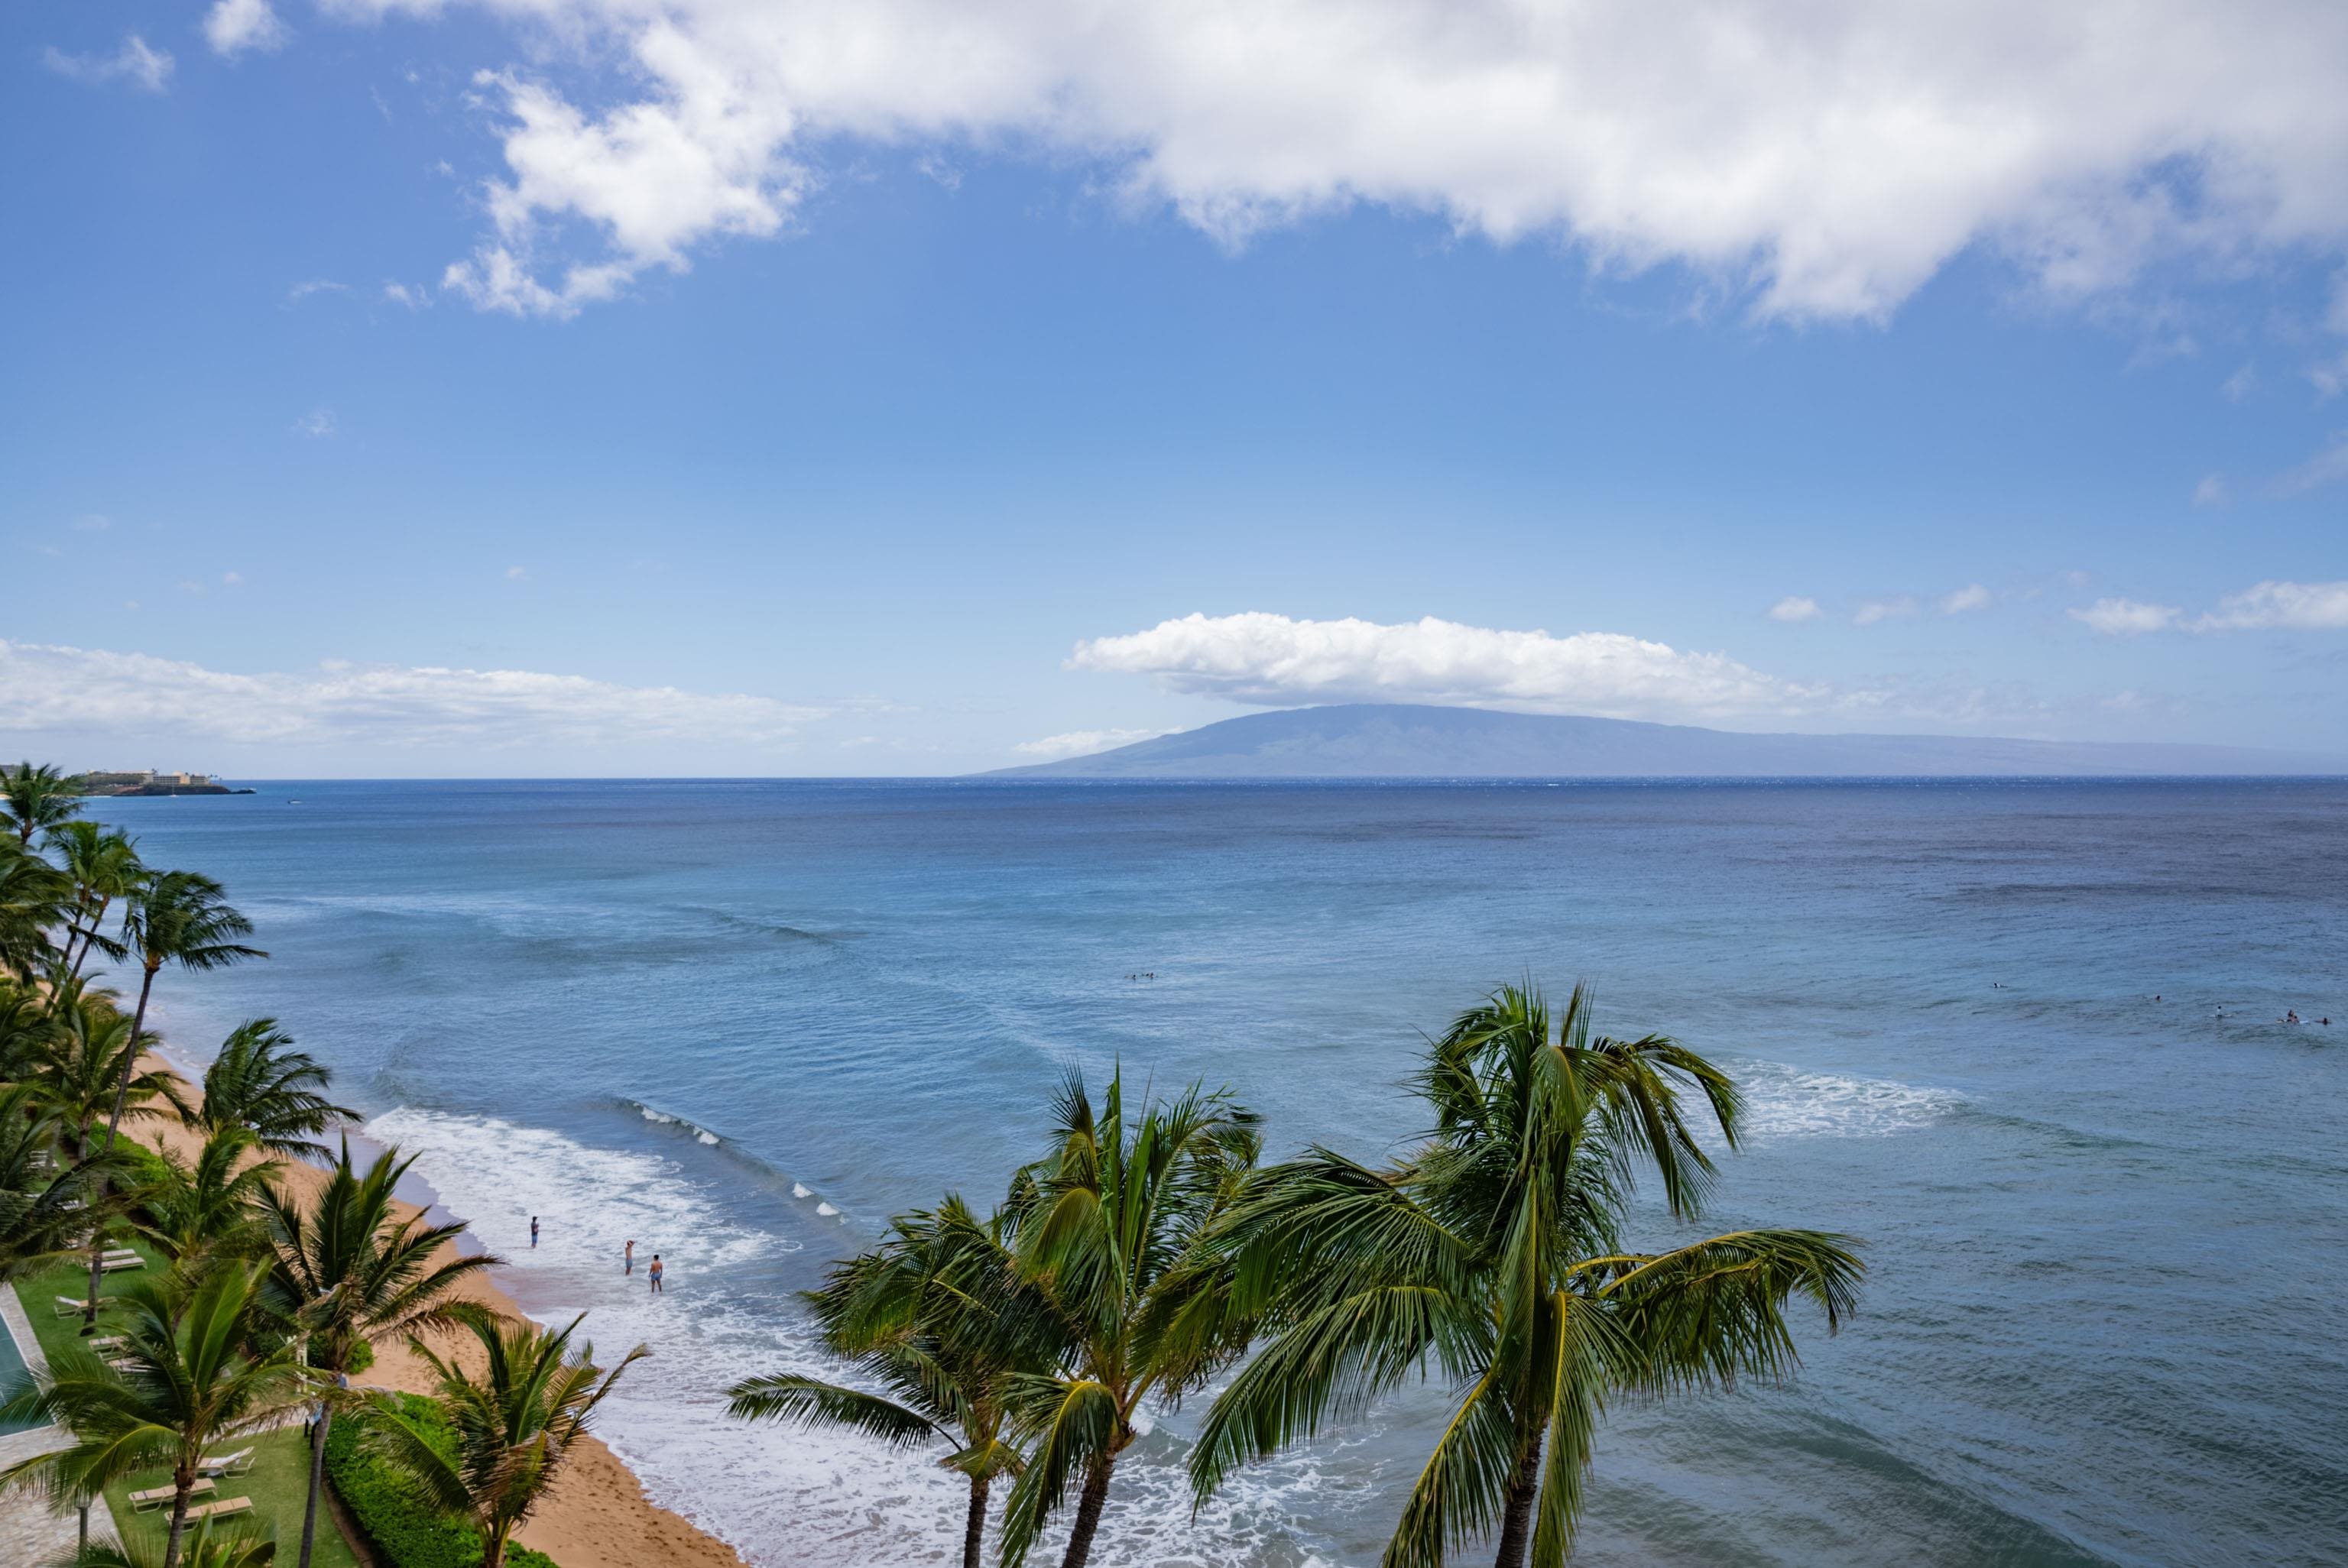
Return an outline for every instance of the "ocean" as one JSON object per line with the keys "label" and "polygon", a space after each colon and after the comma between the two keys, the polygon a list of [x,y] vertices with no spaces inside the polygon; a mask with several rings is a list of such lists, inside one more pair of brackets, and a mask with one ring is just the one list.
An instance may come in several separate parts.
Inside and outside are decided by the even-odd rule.
{"label": "ocean", "polygon": [[[1592,986],[1601,1029],[1668,1032],[1732,1065],[1754,1108],[1704,1229],[1801,1224],[1863,1237],[1870,1272],[1860,1315],[1835,1338],[1806,1316],[1793,1384],[1614,1409],[1603,1432],[1577,1561],[1592,1564],[2320,1564],[2348,1559],[2348,784],[2302,781],[1239,785],[726,782],[272,783],[250,797],[98,801],[91,814],[139,834],[148,861],[219,876],[273,958],[229,972],[161,978],[158,1013],[175,1055],[201,1062],[235,1021],[272,1014],[336,1071],[336,1088],[509,1265],[506,1286],[539,1317],[583,1312],[598,1346],[650,1345],[602,1428],[659,1500],[776,1568],[950,1563],[960,1549],[961,1482],[931,1463],[835,1435],[726,1423],[719,1390],[751,1372],[825,1368],[794,1295],[907,1208],[955,1188],[983,1204],[1044,1143],[1048,1094],[1063,1069],[1226,1085],[1265,1116],[1273,1156],[1314,1140],[1375,1158],[1420,1125],[1402,1084],[1423,1039],[1499,982]],[[1429,1384],[1328,1441],[1251,1471],[1193,1518],[1179,1466],[1196,1407],[1164,1419],[1122,1466],[1094,1561],[1116,1568],[1333,1568],[1373,1564],[1444,1405]],[[661,1298],[620,1273],[627,1239],[671,1270]],[[1636,1231],[1657,1246],[1695,1235],[1647,1209]]]}

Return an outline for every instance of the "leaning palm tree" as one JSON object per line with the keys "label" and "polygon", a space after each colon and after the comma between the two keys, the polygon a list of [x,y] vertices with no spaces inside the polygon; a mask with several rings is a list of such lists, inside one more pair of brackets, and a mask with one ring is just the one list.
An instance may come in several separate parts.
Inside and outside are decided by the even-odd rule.
{"label": "leaning palm tree", "polygon": [[250,1131],[232,1124],[210,1133],[191,1161],[168,1148],[158,1151],[154,1178],[139,1194],[137,1229],[180,1269],[193,1274],[221,1260],[247,1260],[265,1255],[269,1248],[259,1206],[263,1191],[278,1165],[263,1156]]}
{"label": "leaning palm tree", "polygon": [[1591,1038],[1587,994],[1579,987],[1557,1020],[1537,992],[1511,987],[1463,1015],[1431,1050],[1416,1085],[1436,1113],[1427,1139],[1390,1168],[1373,1169],[1325,1150],[1261,1173],[1221,1238],[1233,1255],[1236,1311],[1260,1314],[1271,1340],[1212,1405],[1191,1455],[1192,1483],[1201,1502],[1235,1469],[1355,1414],[1432,1362],[1458,1392],[1457,1405],[1407,1498],[1383,1560],[1386,1568],[1437,1568],[1471,1542],[1498,1533],[1498,1568],[1557,1568],[1570,1550],[1598,1421],[1611,1396],[1721,1388],[1741,1377],[1782,1378],[1797,1362],[1787,1306],[1801,1296],[1823,1307],[1830,1332],[1854,1307],[1861,1266],[1846,1237],[1799,1229],[1740,1231],[1653,1255],[1627,1250],[1620,1234],[1635,1180],[1651,1172],[1673,1218],[1697,1214],[1715,1174],[1680,1098],[1696,1092],[1733,1149],[1741,1099],[1720,1068],[1667,1038]]}
{"label": "leaning palm tree", "polygon": [[4,1412],[13,1418],[55,1422],[76,1435],[72,1446],[22,1461],[0,1476],[0,1481],[46,1481],[59,1499],[87,1499],[140,1469],[168,1467],[173,1491],[161,1568],[177,1568],[198,1466],[208,1450],[274,1423],[300,1397],[305,1383],[290,1345],[274,1334],[263,1291],[269,1265],[217,1267],[194,1279],[176,1271],[131,1283],[115,1298],[123,1344],[104,1358],[77,1342],[60,1350]]}
{"label": "leaning palm tree", "polygon": [[[133,1040],[140,1039],[155,979],[167,964],[200,973],[268,955],[234,939],[251,934],[252,924],[224,900],[224,889],[213,879],[196,873],[172,870],[145,878],[128,897],[122,929],[127,942],[141,962],[142,980],[132,1028]],[[128,1099],[137,1051],[124,1061],[103,1149],[111,1153]],[[96,1302],[102,1265],[102,1250],[94,1239],[89,1259],[89,1301]]]}
{"label": "leaning palm tree", "polygon": [[1227,1297],[1203,1266],[1202,1244],[1234,1200],[1261,1148],[1255,1115],[1195,1084],[1172,1101],[1152,1101],[1128,1116],[1121,1071],[1112,1077],[1098,1116],[1079,1076],[1072,1072],[1056,1100],[1055,1148],[1017,1175],[1004,1216],[1015,1276],[1046,1299],[1063,1343],[1055,1368],[1012,1383],[1015,1429],[1034,1448],[1007,1502],[1002,1539],[1003,1562],[1016,1568],[1073,1492],[1076,1505],[1063,1568],[1086,1564],[1118,1460],[1146,1424],[1145,1405],[1171,1408],[1244,1352],[1247,1328],[1226,1313]]}
{"label": "leaning palm tree", "polygon": [[213,1132],[237,1126],[251,1132],[260,1145],[273,1155],[323,1161],[330,1152],[314,1137],[337,1122],[358,1121],[358,1112],[330,1102],[320,1092],[330,1085],[331,1071],[305,1052],[293,1049],[294,1042],[271,1018],[251,1020],[233,1030],[203,1075],[201,1103],[190,1110],[190,1123]]}
{"label": "leaning palm tree", "polygon": [[76,815],[80,809],[80,799],[68,779],[55,767],[46,764],[36,767],[26,760],[13,773],[0,767],[0,804],[7,812],[7,823],[16,833],[20,845],[29,849],[35,833],[48,830]]}
{"label": "leaning palm tree", "polygon": [[885,1394],[788,1373],[757,1377],[734,1385],[727,1413],[739,1419],[771,1419],[847,1428],[907,1448],[941,1440],[951,1448],[937,1462],[966,1478],[969,1488],[963,1552],[964,1568],[980,1568],[990,1493],[994,1481],[1025,1469],[1025,1459],[1009,1440],[1008,1400],[1015,1376],[1040,1371],[1055,1337],[1037,1294],[1016,1287],[997,1222],[979,1222],[959,1197],[949,1196],[935,1214],[919,1211],[899,1216],[880,1245],[836,1266],[822,1287],[806,1294],[829,1348],[850,1360]]}
{"label": "leaning palm tree", "polygon": [[47,830],[45,843],[72,886],[72,917],[64,958],[70,972],[77,976],[94,948],[117,960],[127,955],[127,948],[104,935],[102,922],[114,902],[132,893],[148,873],[138,856],[136,840],[119,829],[108,828],[92,821],[64,821]]}
{"label": "leaning palm tree", "polygon": [[[263,1189],[259,1201],[275,1262],[272,1290],[281,1315],[306,1337],[308,1361],[323,1380],[339,1389],[364,1348],[396,1335],[453,1325],[451,1294],[463,1281],[500,1261],[490,1255],[457,1256],[449,1245],[465,1228],[461,1224],[428,1225],[413,1210],[403,1214],[393,1194],[411,1163],[386,1150],[363,1173],[354,1168],[346,1139],[326,1183],[307,1208],[274,1184]],[[298,1568],[309,1568],[314,1547],[326,1440],[335,1408],[329,1399],[312,1426],[312,1452]]]}
{"label": "leaning palm tree", "polygon": [[558,1331],[505,1320],[476,1304],[458,1303],[446,1311],[479,1340],[483,1368],[477,1378],[453,1356],[445,1358],[417,1337],[408,1341],[437,1375],[436,1399],[453,1439],[453,1453],[445,1450],[440,1434],[409,1415],[394,1397],[376,1395],[368,1403],[368,1439],[378,1453],[416,1483],[421,1495],[446,1515],[469,1522],[483,1539],[482,1568],[502,1568],[508,1542],[544,1495],[575,1443],[587,1434],[593,1412],[629,1366],[649,1352],[640,1344],[606,1374],[593,1365],[592,1345],[572,1342],[583,1314]]}

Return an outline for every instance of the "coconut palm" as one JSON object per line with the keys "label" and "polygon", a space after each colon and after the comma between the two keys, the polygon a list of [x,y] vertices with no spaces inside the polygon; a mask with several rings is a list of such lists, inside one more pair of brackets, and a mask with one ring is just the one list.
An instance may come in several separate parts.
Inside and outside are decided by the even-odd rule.
{"label": "coconut palm", "polygon": [[1416,1085],[1436,1113],[1427,1139],[1392,1166],[1375,1170],[1324,1150],[1261,1173],[1224,1234],[1235,1259],[1235,1311],[1261,1312],[1271,1340],[1212,1405],[1192,1453],[1192,1481],[1201,1501],[1236,1468],[1358,1412],[1432,1362],[1458,1392],[1457,1403],[1407,1499],[1383,1560],[1387,1568],[1437,1568],[1473,1540],[1498,1534],[1498,1568],[1556,1568],[1570,1550],[1597,1423],[1610,1396],[1720,1388],[1741,1377],[1782,1378],[1797,1361],[1787,1306],[1803,1296],[1823,1307],[1830,1332],[1853,1308],[1861,1266],[1846,1237],[1803,1230],[1740,1231],[1653,1255],[1627,1251],[1620,1233],[1635,1180],[1652,1173],[1673,1218],[1697,1214],[1715,1174],[1681,1099],[1695,1092],[1732,1149],[1741,1102],[1730,1079],[1710,1061],[1664,1037],[1591,1038],[1587,994],[1578,987],[1559,1020],[1535,991],[1510,988],[1465,1014],[1431,1050]]}
{"label": "coconut palm", "polygon": [[13,773],[0,767],[0,805],[5,805],[8,825],[15,828],[20,845],[29,851],[34,835],[54,827],[78,814],[81,803],[69,780],[52,765],[36,766],[26,761]]}
{"label": "coconut palm", "polygon": [[[225,902],[223,887],[213,879],[196,873],[172,870],[144,878],[127,897],[122,932],[141,964],[142,980],[132,1028],[133,1040],[143,1038],[143,1023],[157,974],[169,964],[200,973],[268,955],[234,940],[252,932],[251,922]],[[113,1110],[108,1120],[104,1148],[111,1153],[128,1100],[135,1066],[135,1052],[123,1062]],[[103,1252],[94,1240],[89,1263],[89,1300],[96,1302]]]}
{"label": "coconut palm", "polygon": [[0,836],[0,973],[26,981],[54,968],[60,954],[50,933],[67,925],[73,888],[67,877],[41,857],[15,840]]}
{"label": "coconut palm", "polygon": [[[177,1568],[269,1568],[275,1559],[275,1543],[264,1530],[245,1524],[219,1525],[207,1517],[182,1542]],[[105,1541],[86,1542],[74,1553],[58,1560],[54,1568],[161,1568],[166,1546],[150,1539],[134,1539],[127,1542]]]}
{"label": "coconut palm", "polygon": [[[356,1363],[362,1348],[396,1335],[452,1324],[450,1295],[462,1281],[500,1261],[487,1255],[458,1257],[448,1245],[464,1228],[461,1224],[427,1225],[419,1214],[402,1214],[393,1194],[411,1162],[383,1152],[363,1173],[354,1168],[346,1139],[327,1181],[307,1210],[274,1184],[263,1188],[259,1201],[275,1262],[272,1290],[280,1313],[306,1337],[308,1362],[324,1380],[339,1388]],[[309,1568],[314,1538],[326,1439],[335,1409],[329,1400],[313,1424],[311,1464],[298,1565]]]}
{"label": "coconut palm", "polygon": [[445,1358],[417,1337],[408,1341],[437,1375],[436,1398],[453,1440],[453,1454],[444,1453],[440,1435],[409,1415],[394,1397],[376,1395],[368,1401],[368,1440],[381,1456],[415,1481],[422,1496],[447,1515],[470,1522],[483,1539],[482,1568],[502,1568],[508,1542],[545,1494],[574,1444],[588,1432],[593,1412],[630,1365],[649,1352],[640,1345],[606,1374],[593,1365],[592,1345],[572,1342],[583,1314],[558,1331],[504,1320],[475,1304],[458,1302],[446,1310],[478,1339],[483,1368],[477,1378],[454,1356]]}
{"label": "coconut palm", "polygon": [[[34,1041],[27,1071],[46,1104],[57,1112],[62,1152],[76,1160],[90,1154],[101,1143],[98,1132],[120,1094],[125,1122],[162,1116],[160,1102],[180,1107],[178,1081],[169,1072],[139,1066],[146,1040],[134,1040],[132,1019],[118,1010],[113,991],[66,976],[57,982],[53,1002]],[[121,1089],[125,1071],[130,1074],[128,1090]]]}
{"label": "coconut palm", "polygon": [[980,1223],[958,1197],[949,1197],[938,1211],[901,1214],[880,1246],[835,1266],[822,1288],[806,1294],[828,1346],[888,1393],[877,1393],[794,1374],[747,1378],[730,1389],[732,1417],[848,1428],[902,1447],[942,1440],[952,1447],[937,1462],[966,1478],[969,1487],[963,1552],[964,1568],[979,1568],[991,1487],[997,1478],[1023,1471],[1025,1459],[1007,1440],[1013,1378],[1037,1369],[1053,1339],[1044,1302],[1015,1286],[997,1222]]}
{"label": "coconut palm", "polygon": [[103,1358],[78,1342],[62,1348],[5,1411],[9,1417],[55,1422],[76,1435],[72,1446],[22,1461],[0,1477],[0,1481],[46,1480],[55,1497],[83,1500],[139,1470],[168,1467],[173,1490],[161,1568],[177,1568],[197,1466],[207,1450],[273,1423],[301,1395],[305,1383],[290,1345],[276,1337],[263,1291],[270,1266],[260,1260],[245,1266],[217,1267],[193,1278],[175,1271],[131,1282],[114,1298],[123,1343]]}
{"label": "coconut palm", "polygon": [[233,1030],[203,1075],[201,1104],[191,1110],[191,1123],[212,1131],[239,1126],[252,1132],[261,1147],[278,1156],[324,1160],[330,1152],[314,1137],[336,1122],[358,1121],[358,1112],[331,1102],[320,1092],[330,1085],[331,1071],[308,1054],[293,1049],[294,1042],[271,1018],[251,1020]]}
{"label": "coconut palm", "polygon": [[19,1082],[33,1075],[53,1033],[48,1006],[30,989],[0,979],[0,1082]]}
{"label": "coconut palm", "polygon": [[252,1132],[233,1124],[210,1133],[191,1162],[168,1148],[158,1151],[156,1174],[138,1196],[139,1230],[181,1270],[194,1274],[220,1259],[246,1260],[265,1253],[268,1242],[258,1206],[264,1185],[277,1168],[274,1161],[252,1158],[260,1151]]}
{"label": "coconut palm", "polygon": [[128,897],[148,874],[137,854],[136,840],[121,831],[87,821],[67,821],[48,828],[45,842],[72,886],[72,919],[64,958],[71,973],[78,975],[93,948],[118,961],[127,955],[126,946],[105,936],[101,925],[115,900]]}
{"label": "coconut palm", "polygon": [[1234,1199],[1260,1149],[1255,1118],[1227,1096],[1192,1086],[1172,1101],[1152,1101],[1128,1116],[1121,1071],[1111,1079],[1097,1116],[1079,1075],[1071,1073],[1056,1102],[1056,1140],[1051,1153],[1018,1173],[1003,1216],[1016,1276],[1048,1301],[1062,1345],[1053,1371],[1012,1381],[1015,1430],[1034,1446],[1007,1503],[1002,1540],[1003,1562],[1018,1568],[1053,1515],[1075,1494],[1076,1509],[1063,1568],[1083,1568],[1120,1457],[1135,1440],[1149,1403],[1170,1409],[1244,1351],[1246,1328],[1227,1317],[1202,1255],[1202,1243]]}
{"label": "coconut palm", "polygon": [[22,1082],[0,1088],[0,1287],[57,1264],[72,1251],[93,1221],[92,1203],[103,1171],[99,1163],[61,1163],[55,1154],[59,1119],[36,1083]]}

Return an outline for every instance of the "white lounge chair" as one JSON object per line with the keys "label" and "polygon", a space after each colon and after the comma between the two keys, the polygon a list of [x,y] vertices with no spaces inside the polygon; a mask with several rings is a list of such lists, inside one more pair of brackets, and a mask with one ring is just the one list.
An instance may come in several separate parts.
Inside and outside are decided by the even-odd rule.
{"label": "white lounge chair", "polygon": [[127,1337],[119,1335],[94,1337],[82,1342],[93,1351],[105,1352],[122,1349],[128,1343]]}
{"label": "white lounge chair", "polygon": [[252,1512],[253,1504],[250,1497],[239,1497],[189,1509],[187,1518],[191,1522],[204,1519],[221,1519]]}
{"label": "white lounge chair", "polygon": [[[174,1487],[168,1483],[160,1486],[129,1493],[129,1498],[134,1512],[145,1512],[163,1507],[170,1502],[174,1494]],[[216,1492],[216,1483],[208,1480],[200,1480],[192,1484],[189,1496],[192,1499]]]}
{"label": "white lounge chair", "polygon": [[56,1298],[55,1316],[62,1318],[83,1314],[88,1305],[85,1299],[59,1295]]}
{"label": "white lounge chair", "polygon": [[109,1255],[101,1260],[101,1272],[109,1273],[143,1268],[146,1261],[137,1254],[118,1256]]}
{"label": "white lounge chair", "polygon": [[250,1446],[231,1453],[219,1456],[208,1456],[201,1459],[196,1469],[199,1475],[235,1477],[251,1473],[254,1464],[254,1449]]}

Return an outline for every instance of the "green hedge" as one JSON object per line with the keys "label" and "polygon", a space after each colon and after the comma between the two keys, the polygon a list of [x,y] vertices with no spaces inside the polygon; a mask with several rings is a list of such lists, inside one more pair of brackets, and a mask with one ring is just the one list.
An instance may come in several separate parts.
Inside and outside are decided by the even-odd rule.
{"label": "green hedge", "polygon": [[[369,1450],[364,1440],[365,1414],[338,1415],[329,1430],[324,1461],[335,1491],[387,1568],[479,1568],[483,1547],[479,1532],[469,1525],[433,1512],[418,1497],[414,1484]],[[430,1400],[413,1395],[396,1396],[408,1418],[441,1434],[447,1432],[437,1406]],[[511,1568],[558,1568],[547,1555],[510,1542],[504,1562]]]}

